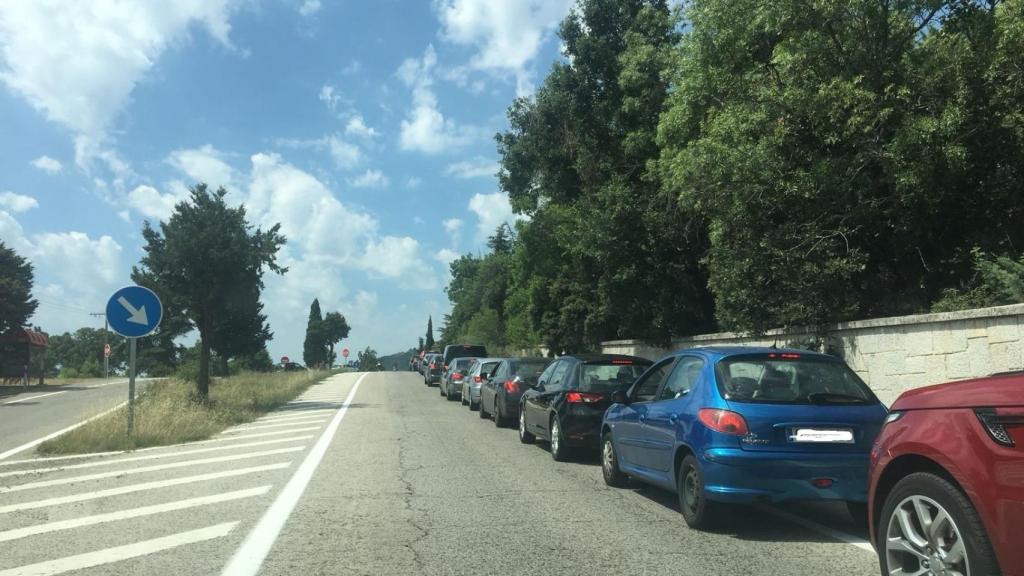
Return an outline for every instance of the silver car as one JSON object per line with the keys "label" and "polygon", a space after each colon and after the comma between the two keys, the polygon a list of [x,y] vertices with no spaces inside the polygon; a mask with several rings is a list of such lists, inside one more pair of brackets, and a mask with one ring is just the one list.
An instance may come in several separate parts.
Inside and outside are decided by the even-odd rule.
{"label": "silver car", "polygon": [[463,379],[461,399],[463,404],[468,404],[471,411],[478,410],[479,406],[481,385],[484,381],[489,379],[493,374],[503,358],[478,358],[471,366],[467,377]]}
{"label": "silver car", "polygon": [[455,400],[460,394],[463,382],[468,376],[469,370],[476,359],[467,357],[454,359],[451,364],[442,376],[440,384],[440,394],[445,397],[450,401]]}

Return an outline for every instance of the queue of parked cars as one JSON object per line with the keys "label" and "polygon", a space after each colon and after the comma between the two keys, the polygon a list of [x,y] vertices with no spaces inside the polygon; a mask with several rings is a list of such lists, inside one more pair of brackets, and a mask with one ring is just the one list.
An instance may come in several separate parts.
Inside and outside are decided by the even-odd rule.
{"label": "queue of parked cars", "polygon": [[1024,550],[1019,535],[1024,520],[1024,372],[921,388],[902,394],[889,410],[842,359],[803,350],[751,347],[706,347],[673,352],[655,361],[619,354],[568,355],[557,358],[488,357],[484,346],[461,344],[424,354],[417,367],[427,385],[440,384],[442,397],[461,402],[500,428],[517,422],[520,443],[548,442],[553,460],[564,461],[581,451],[599,454],[605,483],[616,488],[635,481],[676,492],[684,522],[699,530],[721,519],[721,505],[804,500],[844,501],[855,520],[866,523],[884,574],[985,575],[1024,575]]}

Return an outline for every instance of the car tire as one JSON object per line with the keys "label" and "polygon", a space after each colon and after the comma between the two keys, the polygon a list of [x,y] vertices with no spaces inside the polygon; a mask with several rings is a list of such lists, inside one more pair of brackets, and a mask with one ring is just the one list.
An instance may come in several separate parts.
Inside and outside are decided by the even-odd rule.
{"label": "car tire", "polygon": [[[910,525],[916,527],[923,526],[920,510],[932,512],[932,521],[939,512],[944,512],[948,520],[944,542],[956,541],[963,544],[965,558],[970,567],[970,575],[986,575],[999,573],[999,567],[984,526],[977,512],[965,494],[949,480],[931,472],[917,472],[909,475],[898,481],[886,498],[879,518],[877,539],[880,544],[879,556],[880,568],[887,574],[890,558],[897,559],[904,556],[917,557],[895,543],[895,539],[901,538],[906,546],[917,549],[916,545],[902,533],[902,524],[894,517],[898,511],[913,515]],[[950,563],[947,568],[967,574],[959,563]],[[947,550],[932,550],[945,558]],[[889,550],[889,542],[893,542],[893,551]],[[927,547],[923,552],[928,555]]]}
{"label": "car tire", "polygon": [[571,453],[571,449],[565,445],[565,440],[560,421],[556,415],[551,415],[549,428],[550,434],[549,445],[552,458],[556,461],[563,462],[569,460]]}
{"label": "car tire", "polygon": [[498,401],[497,395],[495,395],[494,403],[494,407],[492,411],[492,415],[494,422],[496,428],[501,428],[505,426],[507,418],[502,415]]}
{"label": "car tire", "polygon": [[714,502],[707,499],[704,493],[704,480],[702,471],[694,455],[687,455],[680,465],[677,481],[677,495],[681,512],[685,521],[690,528],[699,530],[709,527],[719,506]]}
{"label": "car tire", "polygon": [[613,441],[610,433],[606,433],[602,438],[602,448],[601,452],[602,464],[602,475],[607,486],[619,488],[628,486],[628,476],[624,473],[620,469]]}
{"label": "car tire", "polygon": [[535,441],[535,436],[526,430],[525,419],[525,412],[521,407],[520,411],[518,433],[520,442],[524,444],[533,444]]}

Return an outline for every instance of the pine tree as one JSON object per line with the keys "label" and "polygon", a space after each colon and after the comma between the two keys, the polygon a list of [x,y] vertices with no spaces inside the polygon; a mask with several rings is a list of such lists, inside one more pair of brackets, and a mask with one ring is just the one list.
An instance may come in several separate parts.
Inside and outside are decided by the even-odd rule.
{"label": "pine tree", "polygon": [[435,342],[433,334],[432,316],[428,316],[428,320],[426,336],[425,341],[425,350],[431,350],[435,347]]}
{"label": "pine tree", "polygon": [[314,299],[311,305],[308,319],[303,351],[303,358],[306,366],[311,368],[323,364],[326,360],[323,333],[323,319],[320,306],[318,299]]}

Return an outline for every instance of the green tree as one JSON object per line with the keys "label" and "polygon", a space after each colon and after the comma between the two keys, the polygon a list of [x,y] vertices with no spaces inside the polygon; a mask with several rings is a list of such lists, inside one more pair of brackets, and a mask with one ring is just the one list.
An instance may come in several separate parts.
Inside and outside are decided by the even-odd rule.
{"label": "green tree", "polygon": [[350,332],[350,327],[347,323],[345,317],[338,312],[328,312],[324,317],[321,326],[321,334],[328,349],[326,356],[327,360],[326,364],[329,366],[333,365],[336,359],[334,346],[344,339],[347,338]]}
{"label": "green tree", "polygon": [[319,301],[315,298],[311,304],[308,318],[306,331],[303,348],[303,359],[307,367],[313,368],[321,365],[326,361],[325,341],[323,330],[323,318]]}
{"label": "green tree", "polygon": [[360,371],[371,371],[376,370],[376,366],[378,362],[377,352],[368,346],[365,350],[358,352],[358,363]]}
{"label": "green tree", "polygon": [[170,317],[183,316],[199,333],[199,356],[196,376],[197,394],[203,401],[208,397],[211,347],[214,340],[224,341],[221,331],[230,327],[252,333],[237,335],[241,340],[258,341],[267,333],[266,325],[248,315],[258,315],[258,308],[234,307],[231,301],[240,297],[249,305],[263,287],[263,275],[265,268],[282,275],[287,270],[277,264],[276,254],[285,241],[278,224],[265,231],[248,224],[244,205],[233,209],[225,201],[226,191],[223,187],[211,193],[205,184],[200,183],[190,189],[189,198],[177,204],[171,217],[156,229],[146,222],[143,231],[145,256],[133,270],[132,277],[138,284],[151,288],[159,295]]}
{"label": "green tree", "polygon": [[657,121],[670,87],[665,75],[672,46],[678,41],[677,21],[663,0],[582,0],[559,28],[567,60],[556,63],[533,99],[518,98],[508,110],[510,129],[497,137],[502,169],[500,187],[509,194],[513,208],[532,217],[518,232],[513,292],[519,294],[517,313],[527,312],[528,324],[521,315],[515,322],[519,334],[538,333],[552,350],[579,351],[594,347],[601,340],[617,337],[636,337],[665,342],[673,335],[698,332],[712,325],[712,311],[704,274],[699,262],[707,243],[702,224],[681,208],[674,194],[664,194],[657,175],[648,168],[660,153],[656,144]]}
{"label": "green tree", "polygon": [[433,350],[435,343],[433,332],[432,316],[428,316],[428,320],[427,329],[425,340],[425,346],[427,350]]}
{"label": "green tree", "polygon": [[1024,243],[1024,196],[1020,192],[1024,155],[1009,113],[1020,108],[1000,100],[1001,91],[1012,84],[1013,71],[999,67],[1000,42],[1013,46],[1012,33],[997,33],[1004,3],[967,1],[880,3],[874,0],[809,1],[695,0],[686,5],[688,30],[673,60],[673,90],[659,124],[660,173],[666,188],[706,223],[711,243],[705,261],[720,323],[726,329],[761,331],[774,326],[817,325],[841,319],[899,314],[925,310],[943,290],[972,275],[972,247],[999,254]]}
{"label": "green tree", "polygon": [[38,306],[38,302],[31,296],[34,276],[32,264],[0,241],[0,334],[14,328],[19,328],[26,325]]}

